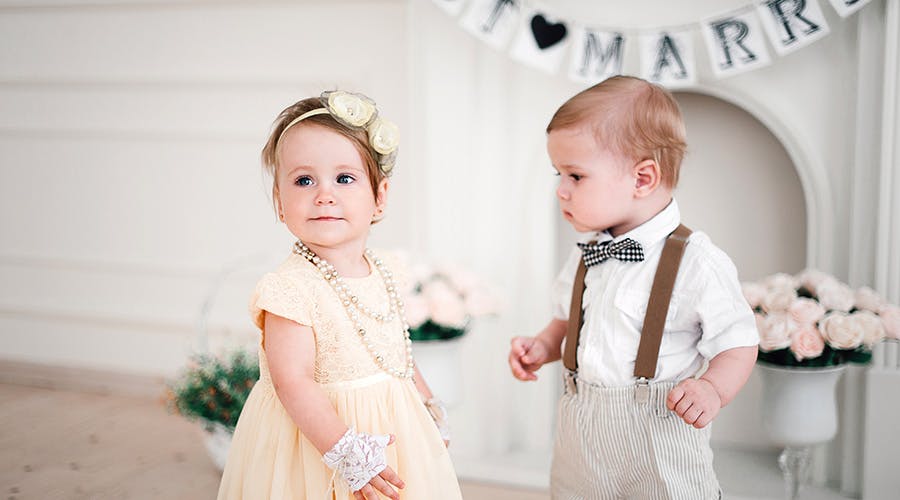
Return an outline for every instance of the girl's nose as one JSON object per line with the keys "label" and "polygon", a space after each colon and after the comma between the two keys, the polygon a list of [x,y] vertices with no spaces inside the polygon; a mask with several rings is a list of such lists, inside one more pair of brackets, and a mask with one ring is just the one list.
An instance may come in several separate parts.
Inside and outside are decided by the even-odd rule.
{"label": "girl's nose", "polygon": [[562,200],[568,200],[569,198],[569,194],[568,189],[564,188],[562,184],[560,184],[557,188],[556,193],[557,197]]}
{"label": "girl's nose", "polygon": [[315,201],[316,205],[334,205],[335,201],[333,194],[330,189],[320,189],[317,194]]}

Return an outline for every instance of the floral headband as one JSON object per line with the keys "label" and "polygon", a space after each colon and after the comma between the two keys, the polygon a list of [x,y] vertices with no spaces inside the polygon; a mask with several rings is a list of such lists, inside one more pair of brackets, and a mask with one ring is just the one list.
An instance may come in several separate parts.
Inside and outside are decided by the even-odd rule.
{"label": "floral headband", "polygon": [[370,145],[375,152],[379,168],[385,175],[390,175],[393,169],[396,158],[399,141],[399,130],[395,124],[378,116],[378,112],[374,101],[362,94],[340,91],[327,91],[322,93],[320,97],[323,107],[314,109],[299,116],[285,126],[276,143],[281,141],[282,137],[292,126],[309,117],[324,114],[329,114],[338,122],[349,128],[357,130],[363,130],[367,132]]}

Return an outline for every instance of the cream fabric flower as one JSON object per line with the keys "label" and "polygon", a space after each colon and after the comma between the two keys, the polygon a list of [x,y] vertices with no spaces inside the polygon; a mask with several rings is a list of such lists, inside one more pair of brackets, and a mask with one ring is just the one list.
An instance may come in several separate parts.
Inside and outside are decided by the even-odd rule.
{"label": "cream fabric flower", "polygon": [[366,97],[358,94],[341,91],[335,91],[327,94],[327,102],[330,113],[336,118],[353,127],[363,127],[372,120],[376,113],[376,109],[374,103]]}
{"label": "cream fabric flower", "polygon": [[383,155],[388,155],[392,153],[397,149],[399,142],[399,129],[394,123],[379,117],[369,126],[367,130],[370,143],[375,151]]}

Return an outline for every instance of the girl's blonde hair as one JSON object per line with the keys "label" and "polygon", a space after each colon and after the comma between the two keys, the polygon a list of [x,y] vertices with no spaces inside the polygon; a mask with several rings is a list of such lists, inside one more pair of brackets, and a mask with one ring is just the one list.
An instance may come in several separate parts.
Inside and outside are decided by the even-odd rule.
{"label": "girl's blonde hair", "polygon": [[[307,123],[313,123],[327,128],[340,134],[348,139],[358,151],[367,171],[373,194],[377,198],[378,185],[387,177],[380,168],[366,130],[362,129],[354,129],[340,123],[330,113],[322,113],[303,118],[302,122],[292,125],[292,129]],[[286,108],[279,114],[274,123],[267,141],[261,152],[262,164],[265,170],[272,178],[272,189],[273,203],[277,203],[277,194],[278,155],[280,144],[280,140],[287,126],[300,116],[310,111],[324,107],[320,98],[315,97],[301,100]]]}
{"label": "girl's blonde hair", "polygon": [[627,156],[637,161],[652,159],[659,165],[662,183],[672,189],[677,185],[681,163],[686,149],[686,132],[681,112],[672,94],[662,87],[638,78],[626,76],[614,76],[577,94],[564,103],[556,112],[547,127],[547,134],[553,130],[587,125],[591,127],[598,144],[613,153]]}

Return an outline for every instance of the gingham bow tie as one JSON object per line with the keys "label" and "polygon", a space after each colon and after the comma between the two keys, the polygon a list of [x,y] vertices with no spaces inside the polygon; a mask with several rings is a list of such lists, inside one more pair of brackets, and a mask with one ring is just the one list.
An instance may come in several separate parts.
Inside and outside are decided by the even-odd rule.
{"label": "gingham bow tie", "polygon": [[642,246],[636,241],[629,238],[624,239],[616,242],[609,240],[598,243],[577,243],[578,247],[582,249],[584,262],[587,267],[602,263],[610,258],[615,258],[622,261],[637,262],[645,260]]}

